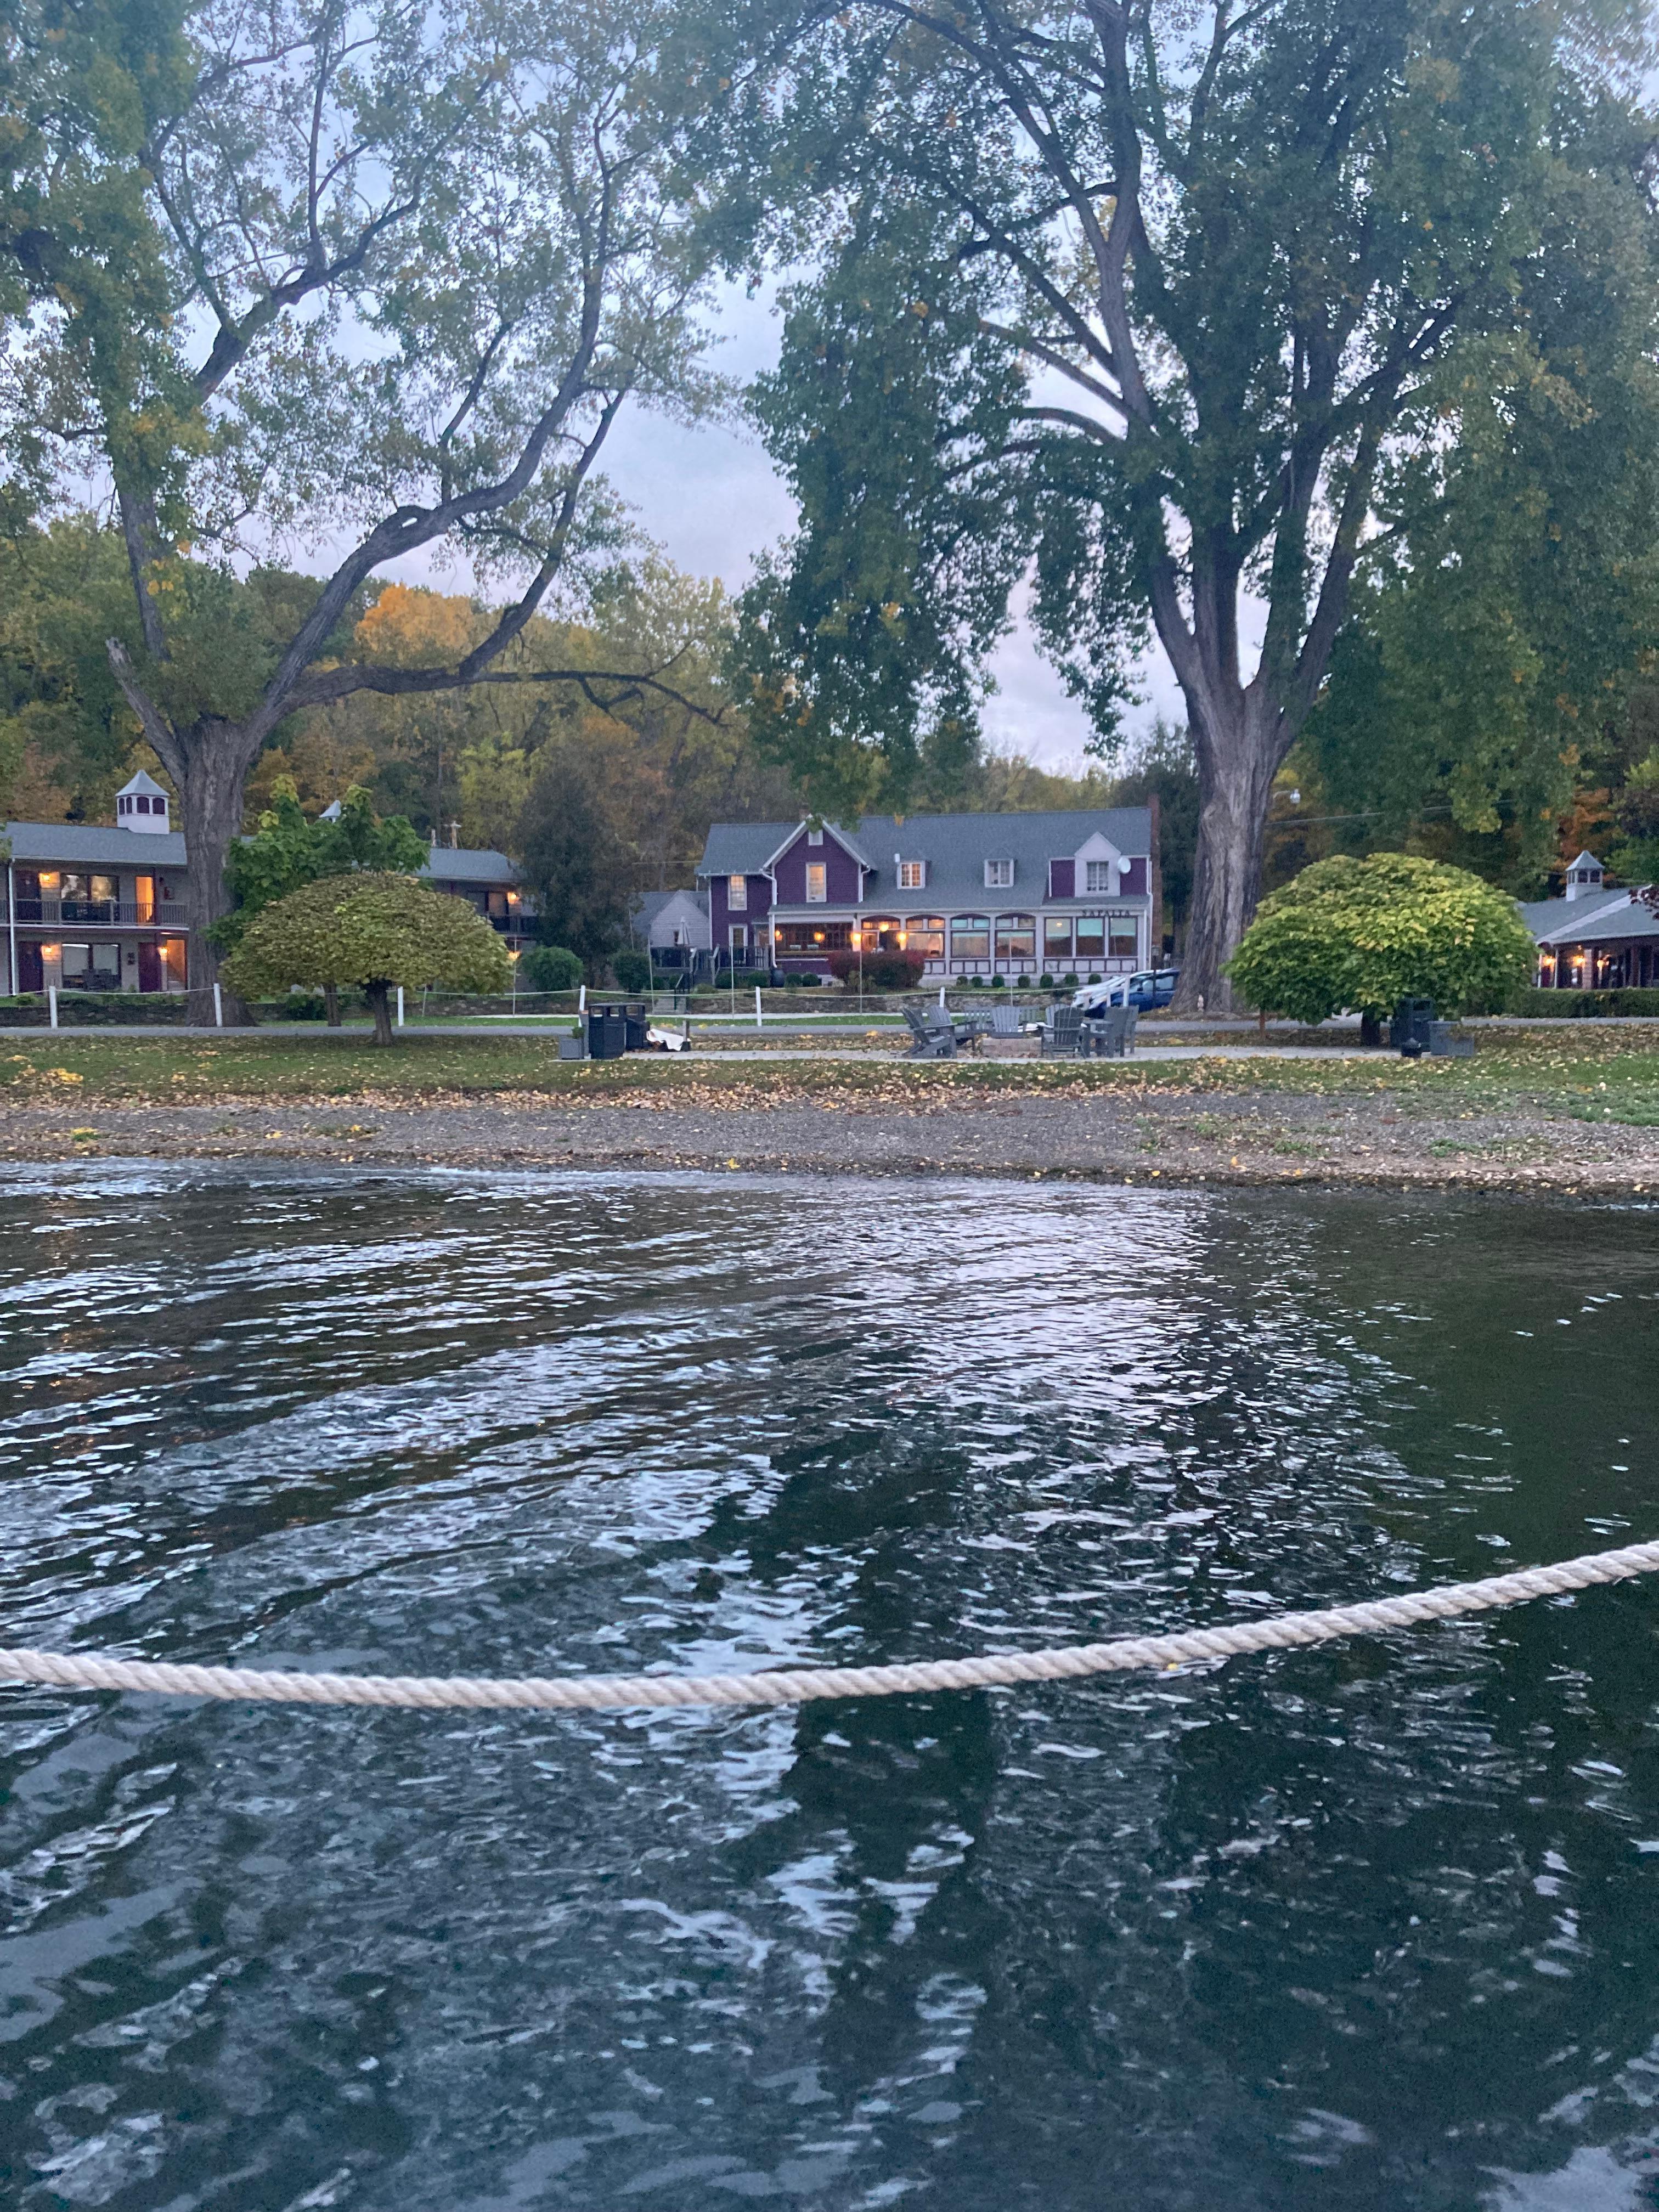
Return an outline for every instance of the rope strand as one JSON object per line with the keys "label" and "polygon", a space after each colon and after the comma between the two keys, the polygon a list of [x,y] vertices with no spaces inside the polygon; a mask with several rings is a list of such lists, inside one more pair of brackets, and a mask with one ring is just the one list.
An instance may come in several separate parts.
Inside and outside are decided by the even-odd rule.
{"label": "rope strand", "polygon": [[810,1668],[700,1676],[659,1674],[514,1679],[414,1676],[350,1676],[137,1662],[100,1654],[63,1655],[30,1650],[0,1649],[0,1681],[221,1699],[429,1709],[573,1711],[635,1707],[774,1706],[824,1698],[868,1697],[1079,1679],[1109,1672],[1162,1668],[1322,1643],[1350,1635],[1379,1633],[1577,1591],[1659,1571],[1659,1543],[1644,1543],[1465,1583],[1333,1608],[1184,1632],[1018,1653],[854,1668]]}

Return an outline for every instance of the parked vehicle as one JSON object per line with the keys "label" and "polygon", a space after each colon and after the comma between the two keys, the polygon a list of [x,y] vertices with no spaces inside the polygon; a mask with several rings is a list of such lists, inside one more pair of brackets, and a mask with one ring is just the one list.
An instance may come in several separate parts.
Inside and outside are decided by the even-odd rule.
{"label": "parked vehicle", "polygon": [[1088,1012],[1112,1006],[1131,1006],[1142,1012],[1170,1005],[1181,972],[1178,967],[1122,975],[1083,987],[1075,994],[1071,1004]]}

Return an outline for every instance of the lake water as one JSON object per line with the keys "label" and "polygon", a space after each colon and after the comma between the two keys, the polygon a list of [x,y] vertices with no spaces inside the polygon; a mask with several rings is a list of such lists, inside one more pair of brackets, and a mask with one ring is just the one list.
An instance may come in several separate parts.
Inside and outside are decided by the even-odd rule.
{"label": "lake water", "polygon": [[[914,2206],[945,2212],[1634,2211],[1659,2199],[1659,1589],[1637,1583],[1461,1626],[1158,1677],[732,1715],[491,1716],[283,1710],[0,1689],[0,2201],[13,2210],[471,2212]],[[0,1202],[0,1641],[273,1665],[501,1674],[890,1660],[1163,1629],[1464,1577],[1659,1533],[1659,1213],[1496,1201],[792,1180],[246,1173],[104,1163],[9,1173]]]}

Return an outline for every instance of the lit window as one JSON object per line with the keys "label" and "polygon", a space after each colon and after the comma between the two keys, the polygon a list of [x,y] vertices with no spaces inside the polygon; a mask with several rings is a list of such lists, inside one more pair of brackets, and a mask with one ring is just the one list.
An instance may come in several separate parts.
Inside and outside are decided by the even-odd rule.
{"label": "lit window", "polygon": [[733,873],[728,877],[727,900],[728,909],[734,911],[747,910],[747,878],[743,873]]}
{"label": "lit window", "polygon": [[997,917],[995,931],[995,957],[999,966],[1012,961],[1030,961],[1035,958],[1036,938],[1035,919],[1029,915],[1010,915]]}
{"label": "lit window", "polygon": [[827,866],[823,862],[809,863],[805,866],[805,901],[810,903],[827,903]]}
{"label": "lit window", "polygon": [[1133,961],[1137,957],[1138,945],[1136,919],[1132,915],[1113,915],[1109,920],[1109,957]]}
{"label": "lit window", "polygon": [[945,923],[942,917],[923,916],[911,919],[907,925],[905,934],[909,950],[920,952],[929,959],[937,960],[943,957],[945,947]]}
{"label": "lit window", "polygon": [[1086,894],[1111,894],[1116,888],[1111,879],[1113,865],[1107,860],[1091,860],[1085,862],[1085,881],[1083,888]]}
{"label": "lit window", "polygon": [[919,860],[902,860],[898,863],[897,874],[898,887],[906,890],[919,890],[926,886],[926,864]]}
{"label": "lit window", "polygon": [[1014,881],[1014,863],[1012,858],[987,860],[984,867],[984,882],[988,888],[1010,888]]}
{"label": "lit window", "polygon": [[990,921],[987,916],[964,915],[953,918],[951,926],[951,958],[956,959],[988,959],[990,952]]}
{"label": "lit window", "polygon": [[1049,959],[1070,959],[1073,947],[1072,921],[1069,917],[1046,917],[1044,922],[1044,957]]}

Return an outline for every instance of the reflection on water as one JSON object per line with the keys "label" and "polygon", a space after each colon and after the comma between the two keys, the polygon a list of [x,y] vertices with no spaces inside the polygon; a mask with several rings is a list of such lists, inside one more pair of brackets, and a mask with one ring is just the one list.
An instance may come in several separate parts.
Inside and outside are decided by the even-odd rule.
{"label": "reflection on water", "polygon": [[[362,2207],[376,2212],[921,2203],[965,2212],[1314,2207],[1622,2212],[1659,2201],[1659,1590],[1629,1586],[1434,1632],[1145,1680],[751,1714],[493,1717],[291,1711],[0,1691],[0,2166],[8,2207]],[[1425,1200],[775,1181],[267,1175],[107,1164],[13,1175],[0,1207],[3,1640],[283,1665],[501,1673],[882,1660],[1162,1628],[1474,1574],[1659,1531],[1659,1240],[1651,1212]]]}

